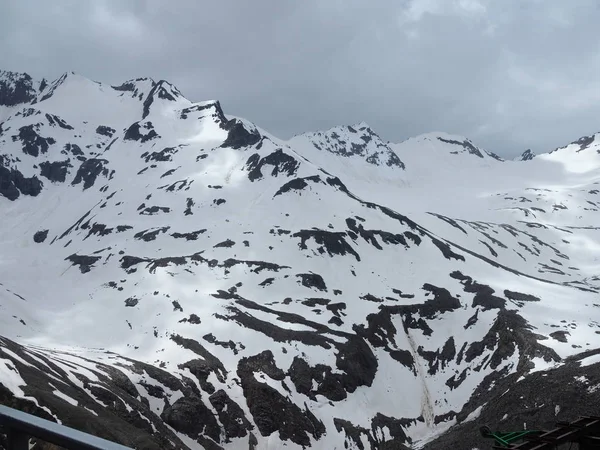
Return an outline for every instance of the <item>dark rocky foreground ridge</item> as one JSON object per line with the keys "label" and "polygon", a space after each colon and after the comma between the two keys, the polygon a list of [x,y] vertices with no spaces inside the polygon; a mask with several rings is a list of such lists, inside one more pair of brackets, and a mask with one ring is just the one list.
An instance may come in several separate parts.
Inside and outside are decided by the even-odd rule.
{"label": "dark rocky foreground ridge", "polygon": [[569,359],[562,367],[532,374],[521,380],[515,374],[506,378],[483,398],[473,399],[456,419],[464,422],[469,413],[481,408],[474,418],[452,428],[440,437],[422,447],[425,450],[443,450],[451,448],[469,449],[476,448],[483,449],[490,448],[494,441],[480,437],[479,427],[487,425],[494,431],[516,431],[524,429],[535,430],[550,430],[555,428],[557,422],[571,422],[582,416],[598,416],[600,406],[600,363],[584,366],[580,365],[579,359],[592,354],[600,354],[600,349],[593,352],[586,352]]}
{"label": "dark rocky foreground ridge", "polygon": [[[191,103],[169,82],[138,79],[110,87],[68,73],[51,83],[36,82],[24,74],[0,74],[0,156],[0,246],[0,402],[139,449],[201,448],[214,449],[310,448],[387,449],[417,447],[421,439],[455,421],[460,424],[424,448],[467,448],[480,445],[476,424],[485,420],[513,426],[526,416],[541,427],[552,418],[535,387],[562,383],[580,396],[553,396],[565,417],[590,412],[583,406],[597,400],[598,364],[579,368],[571,355],[595,350],[600,336],[600,279],[578,243],[596,241],[598,180],[566,180],[576,189],[545,188],[542,182],[496,187],[481,210],[435,210],[428,208],[428,196],[447,195],[447,203],[461,206],[449,185],[421,197],[407,186],[415,182],[398,146],[385,142],[363,123],[281,141],[242,119],[228,117],[218,102]],[[473,169],[488,170],[488,180],[501,165],[514,164],[482,150],[465,138],[444,136],[423,143]],[[377,186],[378,178],[362,180],[347,168],[385,173],[386,180],[407,179],[405,184]],[[597,154],[593,138],[574,143],[576,155]],[[529,374],[531,370],[568,361],[561,368]],[[481,418],[462,423],[481,406]],[[95,100],[88,105],[73,101],[73,96]],[[459,173],[460,183],[469,183],[469,173]],[[549,177],[553,187],[561,180],[552,172]],[[522,164],[545,164],[534,157]],[[470,189],[475,199],[480,189],[475,183]],[[427,171],[443,170],[432,161]]]}

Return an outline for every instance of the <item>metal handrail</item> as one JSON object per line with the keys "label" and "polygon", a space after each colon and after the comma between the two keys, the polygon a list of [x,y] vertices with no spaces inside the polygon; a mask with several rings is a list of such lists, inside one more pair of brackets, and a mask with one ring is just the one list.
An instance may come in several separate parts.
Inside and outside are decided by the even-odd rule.
{"label": "metal handrail", "polygon": [[7,434],[8,440],[7,450],[29,450],[29,438],[34,437],[70,450],[131,450],[131,448],[91,435],[69,427],[55,423],[15,409],[0,405],[0,425]]}

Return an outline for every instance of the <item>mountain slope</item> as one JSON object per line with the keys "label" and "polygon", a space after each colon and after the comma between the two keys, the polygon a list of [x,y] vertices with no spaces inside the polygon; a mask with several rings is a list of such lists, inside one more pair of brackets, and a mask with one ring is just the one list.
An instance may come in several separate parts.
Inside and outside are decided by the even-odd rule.
{"label": "mountain slope", "polygon": [[[569,355],[592,348],[600,330],[598,263],[593,250],[597,243],[596,208],[589,204],[599,172],[573,173],[562,167],[571,155],[542,155],[525,164],[499,160],[463,138],[437,134],[395,145],[385,143],[364,124],[280,140],[244,120],[227,116],[217,101],[192,103],[167,81],[134,80],[112,88],[69,73],[19,104],[6,104],[6,117],[0,126],[1,279],[0,284],[0,398],[82,428],[73,411],[84,411],[109,438],[146,448],[272,448],[285,444],[290,448],[380,448],[384,442],[411,445],[454,423],[475,392],[483,395],[506,378],[562,364]],[[528,164],[539,164],[538,178],[523,178]]]}

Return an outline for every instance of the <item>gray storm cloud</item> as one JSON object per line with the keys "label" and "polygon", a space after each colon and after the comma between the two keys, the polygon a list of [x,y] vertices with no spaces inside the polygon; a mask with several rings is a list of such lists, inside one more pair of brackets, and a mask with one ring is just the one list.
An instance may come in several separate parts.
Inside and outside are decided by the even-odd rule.
{"label": "gray storm cloud", "polygon": [[600,110],[600,52],[598,26],[600,10],[596,1],[530,0],[380,0],[376,2],[352,0],[312,0],[294,1],[268,0],[207,2],[195,0],[161,1],[20,1],[0,4],[0,68],[27,72],[36,77],[54,78],[69,69],[101,82],[117,83],[130,78],[145,76],[172,81],[190,100],[219,99],[227,112],[250,120],[284,139],[305,131],[364,121],[370,124],[385,140],[398,141],[428,131],[444,131],[469,137],[480,146],[510,158],[528,148],[540,153],[599,130]]}

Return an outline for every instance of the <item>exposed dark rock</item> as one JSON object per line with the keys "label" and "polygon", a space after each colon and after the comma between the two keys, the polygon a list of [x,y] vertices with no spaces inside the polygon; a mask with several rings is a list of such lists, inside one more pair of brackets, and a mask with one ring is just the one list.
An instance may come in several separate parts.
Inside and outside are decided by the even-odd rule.
{"label": "exposed dark rock", "polygon": [[313,239],[320,247],[316,248],[319,253],[323,253],[327,252],[329,256],[350,254],[354,256],[358,262],[360,260],[360,256],[348,243],[345,238],[347,234],[343,232],[332,232],[324,230],[314,229],[310,230],[302,230],[293,234],[292,237],[296,237],[300,238],[299,246],[302,250],[306,250],[308,248],[306,243],[309,239]]}
{"label": "exposed dark rock", "polygon": [[58,116],[46,113],[45,116],[50,126],[57,126],[64,129],[69,130],[73,130],[74,128],[68,124],[62,119]]}
{"label": "exposed dark rock", "polygon": [[450,225],[458,229],[464,233],[464,234],[468,234],[466,230],[458,224],[459,223],[455,220],[446,216],[439,214],[430,212],[429,214],[434,216],[444,221]]}
{"label": "exposed dark rock", "polygon": [[36,232],[33,237],[33,239],[35,243],[43,243],[46,239],[48,235],[49,230],[47,229],[43,230],[41,230]]}
{"label": "exposed dark rock", "polygon": [[[407,450],[410,448],[404,445],[405,442],[411,442],[404,432],[404,428],[412,424],[415,420],[405,419],[397,419],[385,416],[379,413],[371,420],[371,430],[353,424],[349,421],[342,419],[334,418],[334,426],[338,432],[342,432],[346,435],[345,448],[356,448],[362,450],[374,449],[383,450]],[[382,441],[381,436],[385,435],[383,432],[384,426],[392,437],[390,441]],[[363,437],[368,443],[369,447],[365,449]]]}
{"label": "exposed dark rock", "polygon": [[249,261],[239,260],[232,258],[230,258],[222,262],[221,266],[225,268],[230,268],[236,265],[241,264],[247,265],[249,267],[255,267],[251,271],[257,274],[265,270],[277,272],[283,269],[289,269],[289,266],[281,266],[275,263],[266,262],[262,261]]}
{"label": "exposed dark rock", "polygon": [[190,314],[189,318],[185,318],[179,321],[181,323],[185,323],[185,322],[193,324],[199,324],[201,323],[201,319],[195,314]]}
{"label": "exposed dark rock", "polygon": [[318,440],[326,431],[323,423],[317,420],[307,407],[303,410],[266,383],[262,383],[256,379],[255,373],[260,371],[275,380],[283,380],[285,373],[280,369],[276,367],[271,351],[267,350],[257,355],[247,358],[242,358],[238,364],[237,374],[240,379],[249,410],[262,436],[269,436],[276,432],[283,441],[291,441],[302,446],[309,446],[311,443],[309,435]]}
{"label": "exposed dark rock", "polygon": [[267,156],[261,158],[259,154],[256,153],[249,157],[246,163],[246,167],[250,181],[255,181],[261,179],[263,176],[262,169],[267,165],[272,166],[271,176],[277,176],[280,174],[286,174],[287,176],[291,176],[295,174],[300,164],[295,158],[286,153],[282,149],[278,149]]}
{"label": "exposed dark rock", "polygon": [[[120,85],[116,86],[111,86],[112,89],[123,92],[134,92],[134,96],[138,97],[136,91],[138,90],[137,88],[136,81],[142,81],[146,79],[140,78],[137,79],[128,81]],[[154,85],[154,82],[152,82],[152,85]]]}
{"label": "exposed dark rock", "polygon": [[125,306],[128,307],[134,307],[139,303],[139,299],[135,297],[130,297],[125,300]]}
{"label": "exposed dark rock", "polygon": [[463,147],[469,153],[479,157],[482,158],[484,157],[480,150],[471,143],[470,141],[466,140],[462,141],[450,140],[439,137],[437,137],[438,140],[445,143],[456,145]]}
{"label": "exposed dark rock", "polygon": [[477,309],[474,314],[474,315],[469,318],[467,322],[464,326],[465,329],[467,329],[477,323],[478,317],[479,309]]}
{"label": "exposed dark rock", "polygon": [[[413,442],[408,438],[404,430],[404,428],[411,424],[413,421],[405,419],[398,419],[386,416],[378,412],[372,419],[371,424],[373,438],[381,450],[408,450],[408,447],[402,444]],[[384,441],[380,439],[380,435],[384,435],[383,430],[386,429],[391,437],[390,441]],[[379,433],[376,432],[377,429]]]}
{"label": "exposed dark rock", "polygon": [[156,206],[152,206],[150,207],[145,207],[138,213],[141,215],[155,215],[160,212],[165,213],[169,213],[171,208],[167,207]]}
{"label": "exposed dark rock", "polygon": [[203,374],[206,373],[206,378],[210,372],[213,372],[220,381],[224,382],[227,377],[227,372],[221,361],[202,346],[199,342],[192,339],[185,338],[178,335],[171,335],[170,339],[179,345],[190,350],[200,356],[203,360],[198,360],[201,370],[202,376],[198,378],[201,383],[207,381]]}
{"label": "exposed dark rock", "polygon": [[253,429],[253,427],[246,417],[241,407],[229,397],[223,389],[217,391],[209,397],[209,400],[217,412],[224,429],[226,438],[226,442],[230,442],[230,439],[238,437],[243,437],[247,435],[249,430]]}
{"label": "exposed dark rock", "polygon": [[54,144],[56,141],[51,137],[45,138],[36,133],[39,127],[36,125],[27,125],[20,128],[18,136],[13,136],[13,141],[21,140],[22,148],[24,153],[32,156],[37,157],[41,154],[47,153],[49,146]]}
{"label": "exposed dark rock", "polygon": [[199,230],[187,233],[182,233],[176,232],[171,234],[171,236],[177,239],[185,238],[188,242],[192,240],[196,241],[200,234],[206,233],[207,229],[203,229]]}
{"label": "exposed dark rock", "polygon": [[[314,367],[309,365],[306,361],[298,356],[296,356],[293,361],[288,371],[291,380],[299,393],[305,395],[313,400],[316,400],[316,395],[322,395],[333,401],[340,401],[347,397],[343,382],[343,376],[336,374],[332,374],[332,368],[322,364],[318,364]],[[312,386],[315,381],[317,385],[317,389]]]}
{"label": "exposed dark rock", "polygon": [[595,135],[590,135],[592,136],[584,136],[580,138],[576,141],[571,143],[574,144],[579,145],[580,148],[576,151],[579,152],[583,150],[584,150],[590,146],[595,140]]}
{"label": "exposed dark rock", "polygon": [[21,194],[36,197],[42,190],[43,183],[34,175],[33,177],[29,178],[24,177],[22,173],[15,168],[10,169],[4,166],[9,164],[4,160],[4,156],[0,154],[0,195],[1,195],[12,201],[18,199]]}
{"label": "exposed dark rock", "polygon": [[85,154],[84,153],[79,146],[75,144],[67,143],[64,147],[61,153],[68,155],[78,156],[82,156]]}
{"label": "exposed dark rock", "polygon": [[546,362],[560,361],[560,357],[553,350],[538,343],[537,336],[531,332],[531,327],[523,317],[513,311],[502,309],[498,312],[496,320],[488,332],[481,341],[471,343],[465,353],[465,362],[470,362],[483,354],[486,348],[489,352],[493,352],[487,363],[492,369],[496,369],[504,360],[513,355],[517,348],[519,349],[519,362],[517,368],[520,369],[529,365],[529,360],[535,357],[542,357]]}
{"label": "exposed dark rock", "polygon": [[163,420],[177,431],[184,433],[193,438],[197,438],[203,435],[207,435],[214,441],[220,443],[220,428],[216,418],[209,408],[205,405],[201,398],[196,396],[187,396],[179,399],[172,405],[166,407],[161,416]]}
{"label": "exposed dark rock", "polygon": [[[144,143],[153,139],[159,137],[159,136],[154,129],[151,122],[144,122],[143,128],[138,121],[129,127],[124,136],[124,140],[129,140],[138,141]],[[142,134],[141,130],[150,130],[146,133]]]}
{"label": "exposed dark rock", "polygon": [[194,205],[194,202],[192,198],[187,198],[186,203],[186,208],[184,212],[184,215],[193,215],[193,213],[191,209]]}
{"label": "exposed dark rock", "polygon": [[248,131],[242,122],[237,119],[233,119],[221,124],[221,127],[228,131],[228,136],[221,146],[236,149],[244,147],[249,147],[259,142],[261,137],[257,130]]}
{"label": "exposed dark rock", "polygon": [[571,334],[567,331],[561,330],[553,332],[549,334],[549,336],[558,341],[563,343],[567,343],[567,337]]}
{"label": "exposed dark rock", "polygon": [[35,99],[37,92],[36,88],[32,79],[29,74],[23,73],[9,72],[0,70],[0,105],[5,106],[14,106],[31,102]]}
{"label": "exposed dark rock", "polygon": [[308,181],[315,183],[320,183],[325,184],[318,175],[310,176],[309,177],[299,178],[294,179],[286,183],[282,186],[279,189],[274,195],[274,197],[292,191],[290,190],[301,191],[308,186]]}
{"label": "exposed dark rock", "polygon": [[84,239],[85,240],[91,236],[93,235],[104,236],[111,234],[113,232],[113,228],[109,228],[104,224],[98,223],[94,223],[89,229],[88,233]]}
{"label": "exposed dark rock", "polygon": [[[582,416],[597,415],[597,406],[600,402],[600,389],[589,389],[600,382],[600,363],[581,368],[577,363],[572,362],[547,371],[542,371],[531,374],[519,381],[520,373],[516,373],[496,383],[491,391],[475,397],[463,409],[458,417],[460,423],[436,439],[424,445],[423,450],[469,449],[489,447],[493,441],[482,437],[478,429],[483,425],[488,425],[494,431],[510,431],[523,429],[523,425],[532,430],[550,430],[555,428],[557,421],[573,421]],[[478,407],[482,407],[477,420],[464,422],[464,418]]]}
{"label": "exposed dark rock", "polygon": [[82,274],[89,272],[91,268],[97,261],[102,258],[99,256],[93,256],[73,254],[64,259],[70,261],[74,265],[78,265]]}
{"label": "exposed dark rock", "polygon": [[324,306],[328,305],[330,302],[330,300],[323,298],[308,298],[304,300],[303,299],[302,304],[303,304],[310,307],[316,307],[317,305]]}
{"label": "exposed dark rock", "polygon": [[107,126],[101,125],[96,128],[96,133],[105,136],[110,137],[108,138],[112,137],[115,132],[116,131],[112,128]]}
{"label": "exposed dark rock", "polygon": [[451,295],[447,289],[437,287],[426,282],[421,289],[431,292],[434,296],[432,300],[427,300],[423,303],[419,305],[413,305],[402,307],[407,312],[417,312],[422,317],[428,319],[432,319],[443,313],[452,311],[460,308],[461,304],[459,300]]}
{"label": "exposed dark rock", "polygon": [[397,295],[401,298],[406,299],[410,299],[415,297],[415,295],[413,294],[405,294],[401,291],[397,289],[392,289],[393,293]]}
{"label": "exposed dark rock", "polygon": [[108,176],[109,172],[105,165],[108,164],[108,160],[92,158],[82,162],[71,185],[79,185],[83,180],[83,189],[85,190],[93,186],[96,180],[99,175]]}
{"label": "exposed dark rock", "polygon": [[64,161],[56,161],[52,162],[44,161],[39,164],[41,170],[39,175],[42,176],[53,182],[65,182],[67,173],[69,167],[72,167],[69,160]]}
{"label": "exposed dark rock", "polygon": [[428,363],[428,372],[431,376],[437,374],[438,370],[445,368],[450,361],[454,360],[456,353],[455,343],[453,337],[449,337],[441,350],[431,351],[427,351],[420,347],[417,350],[420,356],[422,356]]}
{"label": "exposed dark rock", "polygon": [[524,151],[519,158],[520,161],[528,161],[533,159],[536,155],[531,149],[528,149]]}
{"label": "exposed dark rock", "polygon": [[174,173],[177,169],[170,169],[168,170],[164,173],[162,174],[160,178],[163,178],[169,176]]}
{"label": "exposed dark rock", "polygon": [[504,296],[510,300],[511,300],[519,302],[536,302],[541,300],[537,297],[529,294],[526,294],[514,291],[506,290],[504,290]]}
{"label": "exposed dark rock", "polygon": [[461,255],[454,252],[448,243],[439,240],[432,237],[432,243],[437,246],[440,251],[441,251],[445,258],[450,259],[454,259],[462,261],[465,261],[465,257]]}
{"label": "exposed dark rock", "polygon": [[160,151],[151,153],[147,152],[143,153],[141,156],[147,164],[151,161],[160,162],[167,162],[172,161],[172,156],[177,153],[178,149],[173,147],[166,147]]}
{"label": "exposed dark rock", "polygon": [[180,304],[177,300],[173,300],[175,301],[172,301],[173,309],[173,311],[178,311],[183,312],[183,309]]}
{"label": "exposed dark rock", "polygon": [[[64,232],[63,233],[58,239],[62,239],[66,236],[70,234],[73,230],[77,230],[81,228],[83,228],[83,224],[86,219],[91,214],[92,210],[89,210]],[[85,223],[89,223],[89,221]]]}
{"label": "exposed dark rock", "polygon": [[161,100],[176,101],[177,97],[181,96],[178,90],[171,84],[164,80],[161,80],[154,85],[144,101],[143,106],[143,113],[142,118],[144,119],[149,115],[151,106],[156,98],[163,99]]}
{"label": "exposed dark rock", "polygon": [[[56,420],[46,409],[59,417],[62,424],[132,448],[142,448],[150,450],[172,450],[185,448],[179,438],[148,408],[127,376],[116,368],[94,362],[92,371],[97,378],[93,382],[77,370],[79,364],[73,361],[65,365],[58,366],[43,352],[35,351],[35,358],[29,354],[30,350],[4,338],[0,338],[0,357],[9,359],[25,382],[23,389],[28,399],[15,398],[10,391],[0,384],[0,403],[54,422]],[[147,367],[147,374],[165,373],[154,367],[131,361],[136,365]],[[73,405],[54,394],[56,390],[75,400],[78,406]],[[72,370],[78,382],[73,382],[74,377],[65,371]],[[103,402],[106,406],[100,406],[95,400]],[[178,386],[173,390],[181,390],[181,381]],[[12,352],[3,352],[4,347]],[[0,447],[3,437],[0,432]],[[167,386],[167,379],[161,376]],[[89,367],[90,360],[84,364]]]}
{"label": "exposed dark rock", "polygon": [[300,283],[304,286],[308,288],[315,288],[321,291],[327,291],[327,287],[323,279],[320,275],[312,273],[305,273],[301,274],[297,274],[296,276],[301,278]]}
{"label": "exposed dark rock", "polygon": [[129,269],[134,266],[143,262],[147,262],[151,260],[146,258],[142,258],[134,256],[133,256],[126,255],[121,258],[120,263],[121,261],[121,268],[125,269]]}
{"label": "exposed dark rock", "polygon": [[374,296],[371,294],[368,293],[364,295],[359,297],[360,299],[373,302],[380,303],[384,302],[384,299]]}
{"label": "exposed dark rock", "polygon": [[352,218],[349,218],[345,220],[348,227],[354,234],[359,236],[379,250],[383,249],[376,238],[378,237],[386,244],[398,245],[400,244],[407,247],[407,242],[403,234],[394,234],[389,232],[378,230],[366,230],[362,224],[357,224],[356,220]]}
{"label": "exposed dark rock", "polygon": [[235,244],[235,242],[229,239],[226,239],[228,240],[216,244],[212,247],[217,248],[230,248],[234,246]]}
{"label": "exposed dark rock", "polygon": [[220,104],[217,100],[216,102],[212,102],[201,105],[197,104],[187,108],[181,110],[180,118],[185,120],[193,112],[211,111],[213,112],[209,115],[214,118],[216,122],[220,124],[226,122],[227,120],[221,108]]}
{"label": "exposed dark rock", "polygon": [[460,271],[455,271],[450,274],[451,277],[460,280],[465,292],[471,293],[475,293],[473,301],[472,307],[478,306],[482,306],[484,311],[490,309],[502,309],[505,307],[506,303],[505,299],[492,295],[496,291],[489,286],[480,284],[472,280],[472,278],[462,274]]}
{"label": "exposed dark rock", "polygon": [[135,234],[134,237],[135,239],[142,240],[147,242],[155,240],[159,234],[164,233],[165,233],[171,228],[168,226],[164,227],[158,228],[151,230],[144,230]]}
{"label": "exposed dark rock", "polygon": [[[239,351],[236,344],[232,340],[226,341],[220,341],[211,333],[203,336],[203,339],[212,344],[220,346],[224,348],[232,350],[235,355],[237,355]],[[245,348],[242,343],[240,346],[242,349]]]}
{"label": "exposed dark rock", "polygon": [[368,429],[362,427],[353,425],[350,421],[338,418],[334,418],[333,421],[336,429],[338,433],[344,432],[346,439],[344,446],[346,448],[356,447],[360,450],[366,450],[362,438],[363,434],[367,439],[372,448],[374,448],[373,442]]}
{"label": "exposed dark rock", "polygon": [[326,150],[342,157],[361,156],[370,164],[379,166],[384,164],[389,167],[397,167],[404,170],[404,165],[388,144],[384,143],[378,135],[369,127],[365,123],[355,127],[350,126],[344,127],[354,135],[350,140],[343,140],[338,132],[345,132],[346,130],[338,128],[333,131],[310,133],[306,136],[318,150]]}

